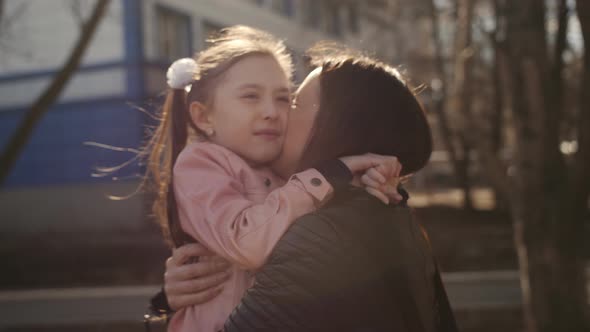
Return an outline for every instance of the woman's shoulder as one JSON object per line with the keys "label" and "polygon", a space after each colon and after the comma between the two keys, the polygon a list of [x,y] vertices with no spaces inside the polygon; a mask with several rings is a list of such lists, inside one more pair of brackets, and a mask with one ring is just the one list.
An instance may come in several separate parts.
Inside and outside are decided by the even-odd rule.
{"label": "woman's shoulder", "polygon": [[332,226],[330,220],[324,218],[320,215],[315,213],[311,213],[297,219],[289,228],[278,242],[268,260],[271,266],[290,264],[306,266],[309,264],[314,264],[318,261],[327,261],[336,252],[341,252],[340,248],[344,244],[336,231]]}
{"label": "woman's shoulder", "polygon": [[289,228],[278,243],[273,252],[277,252],[281,255],[292,256],[297,256],[301,249],[305,248],[304,252],[314,252],[314,255],[324,256],[326,252],[320,249],[328,245],[333,249],[338,248],[342,243],[342,239],[332,220],[321,213],[313,212],[298,218]]}
{"label": "woman's shoulder", "polygon": [[319,260],[326,262],[339,262],[342,253],[363,250],[372,246],[386,244],[390,252],[402,252],[404,248],[403,243],[411,240],[417,233],[413,226],[417,224],[411,209],[406,206],[390,206],[369,195],[362,194],[336,201],[314,212],[301,217],[294,222],[278,243],[271,258],[276,264],[294,260],[303,262]]}
{"label": "woman's shoulder", "polygon": [[340,193],[324,206],[313,212],[305,215],[297,219],[288,231],[292,233],[296,233],[297,236],[304,235],[313,239],[318,236],[335,240],[342,237],[343,226],[349,222],[355,222],[366,219],[370,214],[383,213],[383,209],[387,209],[387,206],[368,194],[363,190],[355,190],[345,193]]}
{"label": "woman's shoulder", "polygon": [[412,209],[404,204],[388,205],[361,189],[354,189],[342,196],[334,198],[330,203],[314,212],[299,219],[295,224],[324,236],[328,236],[343,243],[354,241],[359,237],[366,236],[376,238],[381,238],[383,232],[390,234],[396,234],[403,233],[405,228],[416,221]]}

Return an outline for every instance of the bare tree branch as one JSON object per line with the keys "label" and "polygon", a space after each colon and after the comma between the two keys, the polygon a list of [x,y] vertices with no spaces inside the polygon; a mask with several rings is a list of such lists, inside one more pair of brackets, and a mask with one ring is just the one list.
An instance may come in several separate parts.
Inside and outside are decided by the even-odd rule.
{"label": "bare tree branch", "polygon": [[91,16],[85,25],[69,57],[62,68],[57,74],[52,82],[44,92],[35,101],[27,113],[24,119],[17,130],[11,138],[7,146],[3,151],[0,157],[0,186],[9,174],[18,157],[28,141],[36,125],[50,106],[56,101],[63,89],[78,67],[81,60],[89,44],[93,37],[110,1],[111,0],[98,0],[94,8]]}
{"label": "bare tree branch", "polygon": [[68,7],[69,7],[73,17],[75,21],[76,21],[80,28],[82,28],[84,24],[84,20],[82,6],[80,0],[66,0],[69,2]]}
{"label": "bare tree branch", "polygon": [[5,4],[4,0],[0,0],[0,39],[4,38],[10,34],[10,30],[14,23],[16,21],[20,19],[28,8],[28,3],[23,2],[18,5],[10,14],[6,12]]}

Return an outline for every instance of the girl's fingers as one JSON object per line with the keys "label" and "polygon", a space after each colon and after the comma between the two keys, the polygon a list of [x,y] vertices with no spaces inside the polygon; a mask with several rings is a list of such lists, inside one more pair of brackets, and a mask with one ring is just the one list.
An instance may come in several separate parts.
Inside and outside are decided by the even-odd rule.
{"label": "girl's fingers", "polygon": [[394,174],[395,177],[399,177],[401,173],[403,166],[402,164],[398,162],[396,165],[395,171]]}
{"label": "girl's fingers", "polygon": [[397,185],[386,185],[384,188],[384,192],[390,199],[390,201],[394,201],[397,203],[403,200],[403,196],[400,194],[399,193],[397,189]]}
{"label": "girl's fingers", "polygon": [[381,200],[384,204],[389,204],[389,200],[387,196],[380,191],[370,187],[366,187],[365,190],[370,194],[376,197]]}
{"label": "girl's fingers", "polygon": [[368,169],[366,173],[369,177],[378,182],[381,184],[385,184],[387,181],[387,174],[384,174],[380,172],[377,168],[373,167],[373,168]]}
{"label": "girl's fingers", "polygon": [[386,180],[392,176],[394,170],[392,166],[387,164],[386,159],[383,159],[382,163],[381,163],[377,166],[373,168],[378,173]]}
{"label": "girl's fingers", "polygon": [[388,157],[384,163],[383,164],[383,170],[381,170],[385,176],[389,179],[398,177],[401,172],[402,168],[402,164],[400,163],[396,157]]}
{"label": "girl's fingers", "polygon": [[397,191],[397,186],[399,182],[399,178],[392,178],[387,180],[385,184],[378,182],[384,179],[377,174],[382,175],[381,173],[377,172],[375,168],[370,169],[367,173],[361,177],[361,183],[365,185],[366,189],[372,189],[367,191],[381,200],[387,204],[391,202],[400,202],[403,198]]}
{"label": "girl's fingers", "polygon": [[388,180],[386,184],[387,187],[391,187],[392,188],[396,191],[397,191],[397,188],[400,182],[400,178],[398,177],[393,177],[389,179]]}
{"label": "girl's fingers", "polygon": [[367,174],[363,174],[365,175],[361,176],[361,183],[368,187],[371,187],[377,189],[381,187],[381,183],[380,183],[373,179]]}

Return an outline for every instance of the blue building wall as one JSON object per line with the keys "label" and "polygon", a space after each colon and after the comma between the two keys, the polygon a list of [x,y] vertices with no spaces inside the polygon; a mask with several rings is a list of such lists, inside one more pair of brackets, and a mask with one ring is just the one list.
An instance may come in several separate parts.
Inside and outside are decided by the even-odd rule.
{"label": "blue building wall", "polygon": [[[140,104],[145,96],[143,73],[142,18],[141,0],[122,0],[125,57],[122,63],[97,63],[80,68],[78,74],[82,75],[89,72],[115,68],[124,68],[126,89],[120,95],[58,103],[52,106],[37,125],[30,139],[5,184],[6,188],[30,187],[52,185],[111,181],[111,177],[99,178],[91,176],[96,166],[111,166],[119,164],[134,156],[129,153],[115,152],[83,144],[90,141],[114,146],[136,148],[141,146],[144,135],[146,116],[129,104]],[[3,107],[0,111],[0,146],[5,146],[28,109],[24,107]],[[51,76],[55,71],[48,70],[0,77],[0,84],[9,84],[18,80]],[[126,168],[122,175],[137,174],[141,169],[137,165]]]}
{"label": "blue building wall", "polygon": [[[128,153],[115,152],[91,146],[85,145],[88,141],[117,146],[138,148],[141,144],[143,123],[144,119],[141,113],[127,105],[124,99],[75,102],[54,106],[46,113],[35,129],[29,142],[17,162],[11,174],[5,183],[6,187],[35,186],[101,181],[105,179],[91,177],[94,168],[98,166],[112,166],[123,162],[133,156]],[[0,142],[6,143],[25,113],[25,109],[0,112]],[[138,173],[137,167],[129,167],[124,174]]]}

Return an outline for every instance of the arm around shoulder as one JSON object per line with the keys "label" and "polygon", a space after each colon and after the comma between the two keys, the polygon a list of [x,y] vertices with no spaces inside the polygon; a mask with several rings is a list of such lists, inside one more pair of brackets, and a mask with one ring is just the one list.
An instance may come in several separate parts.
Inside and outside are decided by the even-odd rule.
{"label": "arm around shoulder", "polygon": [[231,262],[247,269],[256,269],[262,265],[278,240],[295,219],[316,209],[318,202],[318,196],[322,200],[326,199],[332,188],[326,190],[324,185],[318,186],[315,175],[322,176],[316,170],[308,170],[291,179],[287,184],[271,192],[263,203],[256,203],[246,197],[247,189],[241,181],[240,167],[246,167],[243,160],[220,147],[208,145],[203,147],[191,146],[191,150],[183,151],[174,168],[174,188],[181,222],[184,230],[208,248]]}

